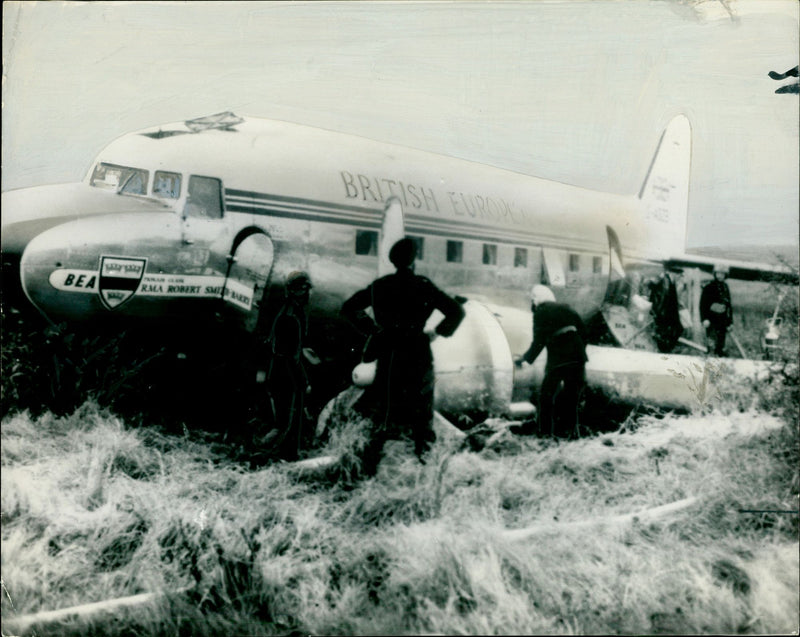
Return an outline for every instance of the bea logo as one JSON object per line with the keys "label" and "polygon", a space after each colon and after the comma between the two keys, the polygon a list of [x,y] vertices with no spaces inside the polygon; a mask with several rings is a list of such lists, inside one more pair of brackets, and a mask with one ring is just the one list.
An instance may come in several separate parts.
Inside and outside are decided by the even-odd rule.
{"label": "bea logo", "polygon": [[102,256],[100,260],[99,285],[98,289],[101,301],[106,308],[110,310],[114,309],[131,299],[138,289],[146,269],[147,259],[141,258]]}
{"label": "bea logo", "polygon": [[63,284],[64,287],[69,287],[95,290],[96,286],[97,276],[94,274],[89,275],[85,274],[78,274],[68,273],[65,278]]}

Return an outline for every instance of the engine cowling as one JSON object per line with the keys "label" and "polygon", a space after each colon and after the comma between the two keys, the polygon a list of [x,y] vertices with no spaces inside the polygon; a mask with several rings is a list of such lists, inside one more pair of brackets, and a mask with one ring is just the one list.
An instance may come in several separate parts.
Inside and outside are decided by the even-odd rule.
{"label": "engine cowling", "polygon": [[[464,302],[465,317],[456,332],[449,338],[436,337],[432,343],[436,381],[434,402],[436,409],[444,413],[472,413],[476,412],[493,415],[502,415],[508,412],[514,385],[514,367],[511,350],[506,336],[497,318],[486,305],[473,301]],[[441,317],[435,313],[429,321],[429,325],[435,325]]]}

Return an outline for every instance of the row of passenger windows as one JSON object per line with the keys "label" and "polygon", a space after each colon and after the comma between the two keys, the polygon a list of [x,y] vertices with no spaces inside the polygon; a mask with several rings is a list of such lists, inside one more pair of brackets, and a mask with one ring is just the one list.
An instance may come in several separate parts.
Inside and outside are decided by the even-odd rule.
{"label": "row of passenger windows", "polygon": [[[580,255],[572,253],[569,256],[569,272],[576,272],[580,271]],[[602,258],[599,256],[592,256],[592,273],[599,274],[597,273],[602,273]]]}
{"label": "row of passenger windows", "polygon": [[[378,256],[378,232],[372,231],[364,231],[358,230],[356,234],[355,251],[357,255],[372,256]],[[464,241],[448,240],[446,244],[446,261],[450,263],[463,263]],[[482,248],[482,265],[497,265],[498,253],[498,244],[483,243]],[[514,267],[528,268],[528,248],[514,247]],[[425,243],[423,237],[409,236],[415,242],[417,249],[417,259],[425,260]],[[569,272],[579,272],[581,259],[580,254],[570,253],[569,258]],[[592,272],[596,274],[602,273],[602,258],[598,256],[592,256]]]}

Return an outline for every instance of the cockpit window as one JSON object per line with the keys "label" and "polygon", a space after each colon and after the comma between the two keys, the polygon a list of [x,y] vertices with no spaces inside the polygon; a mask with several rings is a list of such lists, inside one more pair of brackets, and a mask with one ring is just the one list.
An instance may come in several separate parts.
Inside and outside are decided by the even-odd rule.
{"label": "cockpit window", "polygon": [[189,177],[187,197],[183,216],[213,219],[219,219],[223,217],[221,181],[218,179],[193,175]]}
{"label": "cockpit window", "polygon": [[133,169],[127,177],[125,177],[119,190],[119,193],[124,194],[147,195],[148,172],[143,170]]}
{"label": "cockpit window", "polygon": [[181,181],[181,174],[161,171],[156,171],[154,176],[153,195],[162,198],[178,199],[180,195]]}
{"label": "cockpit window", "polygon": [[149,172],[141,169],[104,163],[99,163],[94,170],[91,179],[90,184],[95,187],[112,190],[122,194],[146,195],[149,176]]}

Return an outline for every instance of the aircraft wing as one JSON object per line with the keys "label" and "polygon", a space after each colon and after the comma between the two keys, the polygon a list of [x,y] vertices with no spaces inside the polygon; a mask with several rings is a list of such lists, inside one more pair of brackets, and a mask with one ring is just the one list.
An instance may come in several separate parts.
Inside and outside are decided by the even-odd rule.
{"label": "aircraft wing", "polygon": [[711,273],[715,264],[723,264],[729,267],[729,278],[739,280],[772,282],[793,285],[798,285],[798,270],[787,266],[764,264],[744,261],[720,259],[706,256],[684,254],[678,257],[669,258],[664,261],[665,266],[675,266],[683,268],[696,268]]}

